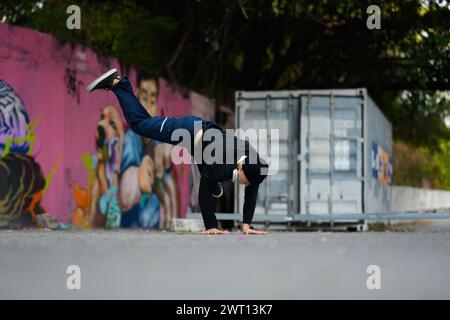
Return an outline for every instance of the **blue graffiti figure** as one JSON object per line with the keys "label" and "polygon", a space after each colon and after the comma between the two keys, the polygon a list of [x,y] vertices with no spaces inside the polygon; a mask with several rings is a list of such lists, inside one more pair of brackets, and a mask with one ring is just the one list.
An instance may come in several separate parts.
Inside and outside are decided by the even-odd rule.
{"label": "blue graffiti figure", "polygon": [[160,207],[160,201],[158,197],[154,192],[153,186],[155,181],[153,155],[153,146],[150,140],[145,141],[130,129],[125,132],[122,154],[120,173],[120,200],[123,210],[121,220],[121,227],[134,227],[155,228],[159,228]]}
{"label": "blue graffiti figure", "polygon": [[121,211],[119,205],[117,196],[118,190],[118,186],[113,186],[109,188],[106,194],[101,196],[99,200],[99,209],[101,214],[106,214],[106,228],[116,228],[120,226],[121,215]]}

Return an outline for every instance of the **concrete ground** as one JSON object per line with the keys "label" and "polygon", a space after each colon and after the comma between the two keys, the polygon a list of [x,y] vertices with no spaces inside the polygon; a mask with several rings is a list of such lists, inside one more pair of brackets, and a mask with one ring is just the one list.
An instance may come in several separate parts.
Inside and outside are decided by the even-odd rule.
{"label": "concrete ground", "polygon": [[[400,231],[347,233],[341,232],[274,232],[264,236],[244,236],[237,232],[216,236],[135,230],[77,232],[73,231],[0,231],[0,298],[45,298],[75,299],[84,298],[153,299],[313,299],[317,298],[334,299],[367,299],[394,298],[409,299],[450,298],[450,222],[421,222]],[[81,290],[68,290],[66,286],[67,275],[66,270],[69,265],[78,265],[81,270]],[[369,265],[379,265],[381,289],[369,290],[366,283],[368,277],[367,270]]]}

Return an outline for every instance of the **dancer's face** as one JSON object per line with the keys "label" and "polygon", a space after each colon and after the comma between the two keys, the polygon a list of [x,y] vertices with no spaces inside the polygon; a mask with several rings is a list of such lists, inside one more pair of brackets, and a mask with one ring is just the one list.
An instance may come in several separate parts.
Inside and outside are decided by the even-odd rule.
{"label": "dancer's face", "polygon": [[238,182],[246,186],[250,185],[250,183],[245,174],[242,168],[242,164],[239,163],[237,166],[238,176]]}
{"label": "dancer's face", "polygon": [[144,80],[140,81],[139,85],[136,91],[136,95],[140,102],[151,116],[156,116],[157,106],[158,87],[155,79],[150,79],[148,80]]}

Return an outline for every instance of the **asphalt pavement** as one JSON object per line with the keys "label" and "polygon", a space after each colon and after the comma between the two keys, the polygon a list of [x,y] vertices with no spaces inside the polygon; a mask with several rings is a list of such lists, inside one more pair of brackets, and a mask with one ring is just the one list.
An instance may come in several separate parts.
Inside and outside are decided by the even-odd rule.
{"label": "asphalt pavement", "polygon": [[[79,299],[309,299],[419,299],[450,298],[450,222],[443,221],[430,223],[422,222],[404,227],[397,231],[367,232],[272,232],[264,236],[245,236],[238,232],[231,232],[225,235],[208,236],[196,234],[181,234],[170,232],[136,230],[52,231],[35,230],[23,231],[0,230],[0,298]],[[81,289],[73,289],[74,283],[79,284]]]}

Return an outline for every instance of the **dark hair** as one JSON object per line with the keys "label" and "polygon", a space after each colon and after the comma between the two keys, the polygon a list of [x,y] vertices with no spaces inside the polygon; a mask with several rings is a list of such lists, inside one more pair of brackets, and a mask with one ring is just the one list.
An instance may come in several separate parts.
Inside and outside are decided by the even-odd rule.
{"label": "dark hair", "polygon": [[242,168],[247,179],[251,184],[258,184],[262,183],[267,176],[269,166],[265,160],[259,157],[258,158],[257,163],[254,164],[248,163],[248,157],[245,162],[242,166]]}
{"label": "dark hair", "polygon": [[137,87],[139,87],[142,81],[154,80],[157,86],[158,93],[159,91],[159,80],[157,75],[144,70],[140,70],[137,72],[136,79]]}

